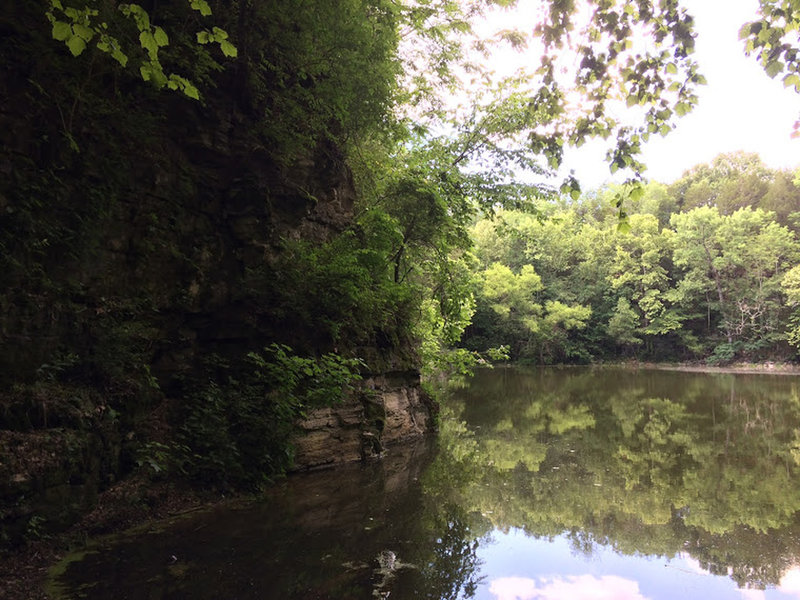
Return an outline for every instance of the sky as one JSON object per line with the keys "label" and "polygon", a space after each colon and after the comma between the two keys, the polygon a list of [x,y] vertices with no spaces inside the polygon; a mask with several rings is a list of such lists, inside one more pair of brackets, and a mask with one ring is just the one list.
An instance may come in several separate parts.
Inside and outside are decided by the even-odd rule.
{"label": "sky", "polygon": [[575,551],[574,541],[563,535],[552,538],[536,538],[517,528],[506,531],[495,530],[488,541],[484,539],[478,549],[481,581],[474,600],[694,600],[800,600],[800,568],[794,567],[786,571],[777,585],[766,590],[740,588],[728,574],[712,574],[690,555],[681,553],[671,557],[640,554],[624,554],[609,546],[595,545],[588,554]]}
{"label": "sky", "polygon": [[[644,160],[648,167],[646,175],[649,179],[669,183],[679,178],[687,170],[696,165],[710,162],[717,154],[738,151],[757,153],[769,167],[794,169],[800,165],[800,139],[791,139],[794,122],[800,117],[800,95],[791,88],[785,89],[779,77],[773,80],[766,75],[754,57],[746,57],[738,33],[742,24],[755,18],[757,14],[758,0],[682,0],[683,4],[695,18],[697,37],[695,57],[709,85],[699,87],[699,105],[693,112],[679,120],[677,128],[666,137],[653,136],[644,147]],[[584,188],[598,187],[612,178],[604,161],[605,150],[600,143],[591,143],[566,155],[564,174],[574,169]],[[490,26],[500,29],[512,26],[523,28],[524,16],[496,15]],[[519,10],[525,12],[538,3],[533,0],[520,0]],[[499,70],[508,60],[508,54],[497,58]],[[617,175],[613,180],[623,180],[625,175]]]}
{"label": "sky", "polygon": [[695,18],[697,36],[696,57],[709,83],[699,91],[699,106],[680,121],[677,129],[665,138],[653,137],[644,152],[650,178],[665,182],[679,178],[684,170],[696,164],[709,162],[719,153],[741,150],[758,153],[766,164],[774,168],[795,168],[800,162],[800,139],[791,139],[793,123],[800,117],[800,96],[792,88],[785,89],[779,77],[773,80],[766,75],[754,57],[746,57],[737,33],[742,24],[754,18],[757,12],[758,0],[690,0],[683,3]]}

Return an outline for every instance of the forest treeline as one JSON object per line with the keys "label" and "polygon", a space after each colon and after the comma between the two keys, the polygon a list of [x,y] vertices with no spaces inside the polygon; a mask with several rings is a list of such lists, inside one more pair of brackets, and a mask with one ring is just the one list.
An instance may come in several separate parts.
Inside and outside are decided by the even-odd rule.
{"label": "forest treeline", "polygon": [[798,230],[800,226],[800,182],[792,172],[767,168],[755,154],[736,153],[720,155],[711,163],[695,167],[671,185],[650,182],[625,203],[626,217],[621,224],[613,201],[621,191],[613,186],[579,197],[540,205],[538,212],[503,211],[494,218],[479,220],[471,229],[476,260],[475,311],[463,345],[473,350],[506,344],[515,360],[552,364],[635,358],[654,360],[705,360],[714,365],[737,361],[785,360],[794,356],[800,340],[800,278]]}

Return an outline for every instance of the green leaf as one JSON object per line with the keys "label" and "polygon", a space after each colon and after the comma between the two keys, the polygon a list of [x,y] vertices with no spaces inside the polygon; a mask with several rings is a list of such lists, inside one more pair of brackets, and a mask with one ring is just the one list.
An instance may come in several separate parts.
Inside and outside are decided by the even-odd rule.
{"label": "green leaf", "polygon": [[783,70],[784,66],[780,61],[774,60],[767,63],[765,67],[765,71],[770,78],[773,78],[779,73]]}
{"label": "green leaf", "polygon": [[193,99],[198,100],[200,99],[199,94],[199,90],[195,86],[188,82],[183,89],[183,93],[187,96]]}
{"label": "green leaf", "polygon": [[783,78],[784,87],[794,86],[796,90],[800,89],[800,76],[797,74],[789,74]]}
{"label": "green leaf", "polygon": [[161,68],[160,64],[154,64],[152,70],[152,74],[151,81],[155,84],[157,88],[161,88],[165,86],[167,82],[167,78],[162,69]]}
{"label": "green leaf", "polygon": [[128,59],[127,55],[118,48],[113,48],[111,52],[111,57],[115,60],[123,67],[127,66]]}
{"label": "green leaf", "polygon": [[689,113],[691,109],[691,107],[688,103],[680,102],[675,105],[675,111],[678,116],[683,116]]}
{"label": "green leaf", "polygon": [[64,41],[68,39],[72,34],[72,30],[70,25],[65,22],[57,21],[53,23],[52,33],[52,37],[56,40],[60,41]]}
{"label": "green leaf", "polygon": [[86,26],[79,23],[77,23],[72,26],[75,34],[82,38],[84,41],[89,42],[95,34],[94,30]]}
{"label": "green leaf", "polygon": [[66,45],[74,56],[78,56],[85,50],[86,46],[86,42],[79,36],[74,35],[66,41]]}
{"label": "green leaf", "polygon": [[233,44],[226,40],[220,41],[220,48],[225,56],[232,57],[238,57],[238,50]]}
{"label": "green leaf", "polygon": [[206,0],[190,0],[190,7],[195,10],[199,11],[202,16],[210,16],[212,13],[211,9]]}
{"label": "green leaf", "polygon": [[165,31],[160,27],[155,27],[154,34],[154,39],[157,45],[161,47],[168,45],[169,41],[168,37]]}
{"label": "green leaf", "polygon": [[675,63],[669,62],[666,66],[666,72],[669,74],[676,74],[678,73],[678,69]]}
{"label": "green leaf", "polygon": [[119,10],[126,16],[132,16],[137,26],[140,31],[150,31],[150,23],[149,14],[140,6],[136,4],[129,4],[125,5],[120,5]]}
{"label": "green leaf", "polygon": [[142,31],[139,37],[140,43],[143,48],[147,50],[151,58],[157,55],[158,49],[158,45],[152,33],[148,31]]}
{"label": "green leaf", "polygon": [[639,103],[638,97],[632,94],[627,97],[626,102],[627,107],[631,107]]}
{"label": "green leaf", "polygon": [[210,32],[206,31],[201,31],[196,34],[197,38],[197,42],[200,44],[206,44],[213,40]]}

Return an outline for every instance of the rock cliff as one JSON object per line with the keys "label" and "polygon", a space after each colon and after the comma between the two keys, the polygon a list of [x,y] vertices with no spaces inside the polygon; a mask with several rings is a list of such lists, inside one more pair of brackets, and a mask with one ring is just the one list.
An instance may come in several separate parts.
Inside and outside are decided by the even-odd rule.
{"label": "rock cliff", "polygon": [[[413,344],[398,315],[399,327],[367,323],[337,287],[350,271],[330,265],[342,256],[333,250],[326,255],[314,254],[348,232],[355,248],[359,242],[352,215],[358,192],[339,144],[322,136],[293,157],[277,154],[264,127],[264,109],[252,101],[238,70],[206,81],[208,94],[203,103],[149,89],[133,76],[100,61],[78,62],[52,40],[40,6],[31,3],[0,19],[0,384],[0,542],[15,542],[67,524],[93,503],[98,493],[138,468],[167,469],[170,451],[186,419],[185,398],[195,392],[200,406],[210,393],[239,376],[238,367],[247,353],[278,342],[307,357],[335,351],[366,359],[364,387],[343,406],[311,410],[296,430],[296,465],[302,468],[336,464],[380,453],[384,445],[423,434],[430,426],[430,404],[421,393]],[[235,432],[237,415],[225,414],[227,428]]]}
{"label": "rock cliff", "polygon": [[422,436],[431,429],[432,405],[419,386],[419,373],[409,372],[379,375],[369,378],[365,383],[362,393],[343,406],[322,408],[309,412],[306,419],[299,422],[299,431],[295,441],[294,468],[299,469],[312,469],[381,456],[387,446]]}

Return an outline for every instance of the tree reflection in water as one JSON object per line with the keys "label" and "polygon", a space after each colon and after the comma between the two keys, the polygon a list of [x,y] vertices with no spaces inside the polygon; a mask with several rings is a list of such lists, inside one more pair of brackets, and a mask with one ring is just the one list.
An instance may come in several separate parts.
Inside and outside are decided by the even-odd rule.
{"label": "tree reflection in water", "polygon": [[[393,448],[380,462],[287,478],[252,506],[222,508],[149,532],[94,543],[94,553],[62,567],[63,574],[53,577],[66,598],[230,598],[343,599],[354,598],[429,599],[504,598],[521,590],[532,598],[606,585],[637,598],[665,597],[644,588],[656,584],[606,573],[497,574],[485,557],[495,553],[507,561],[545,562],[560,548],[602,563],[610,556],[638,560],[657,557],[662,578],[664,562],[681,561],[692,569],[724,576],[742,587],[769,588],[800,574],[800,476],[800,382],[795,377],[710,375],[612,369],[498,369],[479,372],[471,383],[444,399],[435,451],[423,445]],[[504,547],[503,539],[513,540],[517,548],[536,541],[543,553],[536,559]]]}
{"label": "tree reflection in water", "polygon": [[[485,514],[499,531],[518,528],[537,538],[565,535],[578,553],[590,554],[600,545],[625,555],[644,554],[673,558],[681,554],[691,556],[708,572],[729,576],[741,587],[763,588],[777,585],[784,574],[800,561],[800,479],[798,475],[798,426],[800,422],[800,390],[798,379],[752,375],[714,375],[608,369],[502,369],[479,372],[469,388],[448,397],[440,431],[443,450],[425,474],[426,492],[434,497],[455,497],[464,511]],[[452,473],[464,475],[453,486]]]}

